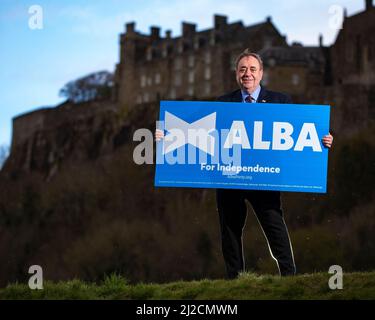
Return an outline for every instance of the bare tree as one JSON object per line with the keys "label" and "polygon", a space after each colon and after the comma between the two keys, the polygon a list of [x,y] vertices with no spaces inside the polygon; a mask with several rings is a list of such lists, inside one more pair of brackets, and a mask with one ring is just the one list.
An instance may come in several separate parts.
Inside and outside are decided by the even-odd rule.
{"label": "bare tree", "polygon": [[74,103],[78,103],[97,100],[102,100],[110,98],[113,85],[113,74],[107,71],[99,71],[69,82],[60,90],[59,95],[66,98],[70,101]]}

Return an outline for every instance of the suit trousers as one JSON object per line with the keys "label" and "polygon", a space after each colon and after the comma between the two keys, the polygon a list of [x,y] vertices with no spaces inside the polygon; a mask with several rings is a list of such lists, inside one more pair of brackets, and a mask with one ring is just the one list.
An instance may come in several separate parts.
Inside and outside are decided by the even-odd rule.
{"label": "suit trousers", "polygon": [[243,242],[242,237],[247,215],[247,209],[245,200],[248,200],[252,206],[268,242],[272,257],[276,260],[280,274],[282,276],[295,274],[296,270],[288,232],[283,216],[280,192],[274,191],[241,190],[227,189],[217,189],[216,194],[217,206],[220,219],[222,246],[222,250],[226,266],[228,278],[232,279],[238,276],[239,273],[245,270],[245,266],[243,252]]}

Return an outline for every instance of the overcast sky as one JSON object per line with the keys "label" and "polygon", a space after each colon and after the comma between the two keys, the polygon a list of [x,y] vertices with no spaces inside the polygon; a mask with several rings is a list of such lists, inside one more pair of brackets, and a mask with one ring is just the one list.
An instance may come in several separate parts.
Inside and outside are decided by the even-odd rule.
{"label": "overcast sky", "polygon": [[[153,25],[161,27],[162,35],[168,29],[172,30],[172,36],[181,35],[181,21],[196,23],[198,31],[213,27],[213,14],[227,14],[229,23],[241,20],[246,26],[264,21],[267,16],[271,16],[274,24],[282,34],[287,36],[288,42],[298,41],[306,45],[317,45],[319,34],[323,34],[325,46],[333,43],[337,34],[337,17],[339,10],[346,8],[349,16],[364,9],[365,0],[264,0],[260,1],[246,0],[111,0],[59,0],[0,0],[0,144],[10,144],[11,134],[11,119],[15,116],[43,106],[52,106],[62,101],[58,94],[60,88],[69,81],[95,71],[104,70],[113,71],[118,59],[119,46],[118,44],[119,34],[124,31],[124,24],[132,21],[136,22],[136,30],[149,34],[149,27]],[[30,17],[29,8],[35,4],[40,5],[43,10],[43,29],[30,30],[29,23]]]}

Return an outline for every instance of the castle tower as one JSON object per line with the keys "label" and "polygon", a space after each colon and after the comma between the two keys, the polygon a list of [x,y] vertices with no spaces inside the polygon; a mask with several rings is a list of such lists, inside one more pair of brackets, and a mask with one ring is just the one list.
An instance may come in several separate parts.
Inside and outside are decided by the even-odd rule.
{"label": "castle tower", "polygon": [[181,36],[172,37],[171,32],[167,30],[164,37],[160,37],[160,28],[152,26],[148,35],[136,31],[134,22],[126,23],[126,32],[120,36],[120,61],[116,68],[115,83],[115,96],[120,107],[129,110],[141,104],[156,103],[163,99],[200,99],[209,100],[236,88],[233,72],[233,64],[236,56],[247,47],[251,47],[256,52],[267,46],[285,46],[286,42],[284,37],[280,34],[269,17],[266,21],[250,26],[244,26],[242,22],[228,23],[227,17],[222,15],[214,15],[213,28],[199,32],[195,23],[182,22]]}

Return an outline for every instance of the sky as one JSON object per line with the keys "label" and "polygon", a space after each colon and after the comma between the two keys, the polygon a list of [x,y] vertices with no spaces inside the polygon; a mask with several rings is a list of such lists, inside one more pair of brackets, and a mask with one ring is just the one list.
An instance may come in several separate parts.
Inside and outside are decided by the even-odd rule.
{"label": "sky", "polygon": [[[166,30],[172,30],[172,36],[179,36],[181,32],[181,21],[196,23],[198,31],[213,28],[213,14],[227,15],[229,23],[241,21],[247,26],[264,21],[270,15],[274,24],[282,34],[287,36],[288,44],[297,41],[305,45],[318,45],[319,34],[323,35],[323,45],[330,45],[334,42],[339,30],[342,11],[345,7],[349,16],[364,10],[364,0],[266,0],[259,1],[247,0],[116,0],[0,0],[0,145],[11,145],[12,117],[46,106],[54,106],[64,100],[58,95],[59,91],[67,82],[100,70],[114,71],[115,66],[119,61],[119,34],[125,31],[125,23],[135,22],[137,31],[150,34],[150,26],[159,26],[163,36]],[[42,11],[42,15],[37,16],[32,5],[38,5]],[[40,18],[35,25],[36,17]]]}

